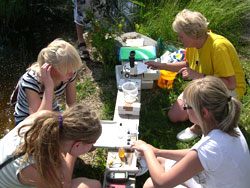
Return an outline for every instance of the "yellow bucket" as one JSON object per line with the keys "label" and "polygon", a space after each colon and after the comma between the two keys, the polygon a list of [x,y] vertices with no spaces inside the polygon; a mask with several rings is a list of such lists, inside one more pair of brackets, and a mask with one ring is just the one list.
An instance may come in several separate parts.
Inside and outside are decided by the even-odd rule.
{"label": "yellow bucket", "polygon": [[161,76],[159,77],[157,85],[161,88],[170,89],[173,87],[173,82],[178,72],[173,72],[164,70],[160,70]]}

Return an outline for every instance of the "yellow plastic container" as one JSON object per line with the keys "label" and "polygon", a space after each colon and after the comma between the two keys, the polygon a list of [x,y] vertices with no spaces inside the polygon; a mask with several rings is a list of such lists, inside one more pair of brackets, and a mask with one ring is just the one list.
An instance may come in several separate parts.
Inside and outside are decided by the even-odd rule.
{"label": "yellow plastic container", "polygon": [[118,150],[118,154],[121,159],[123,159],[125,156],[125,149],[122,147],[121,146]]}
{"label": "yellow plastic container", "polygon": [[157,85],[161,88],[170,89],[173,87],[173,83],[175,78],[177,74],[177,72],[173,72],[164,70],[160,70],[161,76],[159,77]]}

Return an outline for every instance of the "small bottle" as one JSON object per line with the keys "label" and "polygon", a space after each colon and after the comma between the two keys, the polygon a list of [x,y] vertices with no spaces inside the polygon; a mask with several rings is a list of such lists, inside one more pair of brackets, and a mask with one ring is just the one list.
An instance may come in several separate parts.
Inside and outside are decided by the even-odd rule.
{"label": "small bottle", "polygon": [[123,159],[125,156],[125,149],[122,147],[121,146],[118,150],[118,154],[121,159]]}
{"label": "small bottle", "polygon": [[124,134],[124,129],[122,123],[120,123],[118,129],[118,138],[121,139],[123,138]]}

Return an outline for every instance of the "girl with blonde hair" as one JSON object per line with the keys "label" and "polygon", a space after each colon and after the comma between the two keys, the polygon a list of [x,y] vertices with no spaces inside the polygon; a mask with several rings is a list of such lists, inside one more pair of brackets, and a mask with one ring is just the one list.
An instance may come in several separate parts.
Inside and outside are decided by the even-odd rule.
{"label": "girl with blonde hair", "polygon": [[61,39],[56,39],[50,43],[47,47],[42,49],[39,54],[36,62],[32,66],[28,68],[26,73],[21,77],[18,83],[18,91],[17,102],[15,106],[15,111],[14,113],[16,125],[17,125],[23,120],[31,114],[32,114],[39,110],[51,110],[56,111],[60,110],[57,101],[60,96],[66,93],[66,107],[70,107],[76,103],[76,80],[77,72],[80,68],[82,62],[78,53],[72,45],[65,41]]}
{"label": "girl with blonde hair", "polygon": [[101,135],[102,129],[100,121],[95,113],[84,106],[85,105],[78,104],[68,109],[62,113],[42,110],[31,115],[22,122],[1,139],[0,144],[0,162],[1,166],[0,171],[0,186],[7,188],[24,187],[55,188],[101,188],[101,184],[99,181],[81,177],[79,178],[72,179],[72,175],[76,158],[80,155],[88,152],[99,137]]}
{"label": "girl with blonde hair", "polygon": [[142,141],[137,141],[130,147],[143,153],[146,159],[151,177],[144,183],[144,188],[161,187],[174,187],[181,184],[191,188],[198,188],[202,187],[211,188],[229,188],[233,187],[248,188],[250,184],[249,173],[250,175],[250,155],[247,143],[237,124],[240,118],[241,110],[241,104],[236,98],[232,96],[223,82],[218,77],[207,76],[207,77],[194,80],[184,89],[183,98],[184,102],[183,109],[187,111],[190,122],[200,124],[203,136],[191,149],[175,150],[166,150],[156,148]]}

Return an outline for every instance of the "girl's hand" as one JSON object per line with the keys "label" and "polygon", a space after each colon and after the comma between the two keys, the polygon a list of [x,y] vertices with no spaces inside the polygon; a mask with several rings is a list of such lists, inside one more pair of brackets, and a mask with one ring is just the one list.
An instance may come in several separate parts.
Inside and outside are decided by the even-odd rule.
{"label": "girl's hand", "polygon": [[54,82],[51,76],[51,73],[52,65],[50,65],[50,64],[46,62],[46,63],[43,64],[41,68],[41,78],[43,82],[45,89],[47,88],[54,89]]}
{"label": "girl's hand", "polygon": [[135,142],[131,145],[131,150],[136,150],[140,152],[144,153],[144,151],[146,151],[148,149],[152,149],[151,146],[152,145],[150,145],[145,142],[141,140],[139,140]]}

